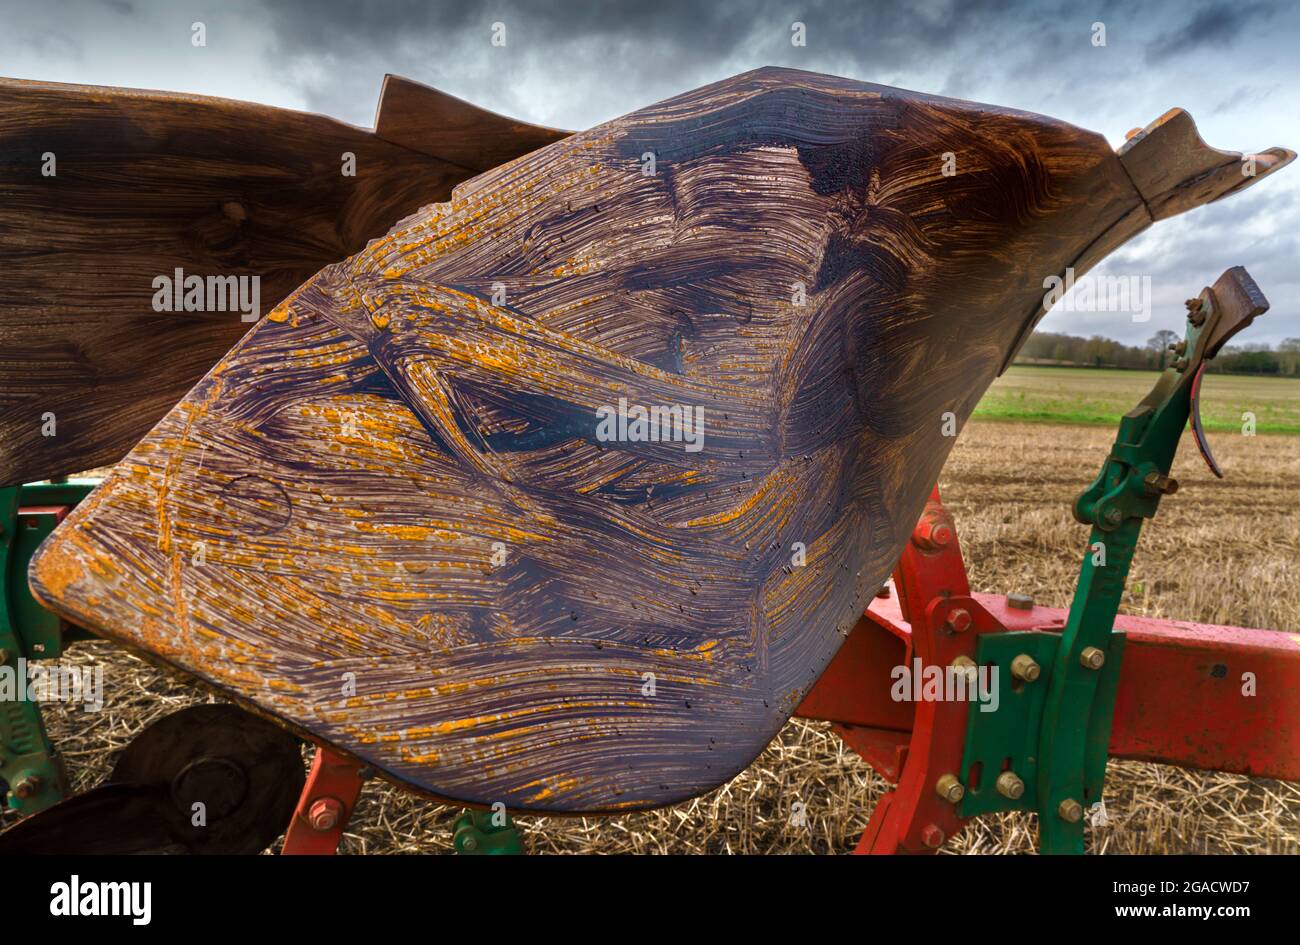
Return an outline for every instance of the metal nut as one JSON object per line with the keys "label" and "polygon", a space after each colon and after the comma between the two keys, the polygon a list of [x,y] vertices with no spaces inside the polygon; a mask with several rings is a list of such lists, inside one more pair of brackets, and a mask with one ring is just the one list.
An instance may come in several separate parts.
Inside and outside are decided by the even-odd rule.
{"label": "metal nut", "polygon": [[309,809],[308,819],[312,829],[321,832],[327,832],[337,827],[342,818],[343,812],[343,805],[336,798],[323,798],[315,801]]}
{"label": "metal nut", "polygon": [[1012,676],[1026,682],[1032,682],[1039,678],[1041,671],[1040,666],[1030,655],[1021,653],[1012,660],[1010,667]]}
{"label": "metal nut", "polygon": [[927,550],[936,551],[950,544],[954,537],[952,525],[942,517],[928,517],[923,519],[914,531],[913,540],[920,547]]}
{"label": "metal nut", "polygon": [[950,610],[945,620],[945,626],[951,631],[957,633],[962,633],[969,629],[973,621],[972,616],[969,611],[964,608],[957,607]]}
{"label": "metal nut", "polygon": [[955,804],[961,801],[965,793],[965,789],[957,777],[950,773],[945,773],[936,781],[936,790],[940,797],[949,802]]}
{"label": "metal nut", "polygon": [[1080,654],[1080,663],[1084,668],[1092,670],[1099,670],[1105,664],[1105,653],[1098,648],[1089,646],[1084,648]]}
{"label": "metal nut", "polygon": [[945,834],[936,824],[928,824],[922,831],[921,838],[926,847],[936,849],[942,845],[945,839]]}
{"label": "metal nut", "polygon": [[13,791],[16,797],[20,799],[25,799],[33,797],[40,792],[43,786],[43,779],[37,775],[32,774],[28,774],[19,778],[13,787]]}
{"label": "metal nut", "polygon": [[1179,485],[1176,479],[1156,472],[1146,474],[1143,481],[1148,493],[1152,495],[1160,494],[1171,495],[1178,491]]}
{"label": "metal nut", "polygon": [[974,660],[970,657],[965,655],[959,655],[953,659],[950,666],[963,672],[967,678],[973,681],[977,678],[978,670],[978,666]]}
{"label": "metal nut", "polygon": [[1058,806],[1058,815],[1067,822],[1072,823],[1077,823],[1082,819],[1083,813],[1082,805],[1077,801],[1073,799],[1065,799]]}
{"label": "metal nut", "polygon": [[1018,799],[1023,795],[1025,787],[1024,783],[1013,771],[1003,771],[996,780],[995,786],[998,793],[1012,800]]}

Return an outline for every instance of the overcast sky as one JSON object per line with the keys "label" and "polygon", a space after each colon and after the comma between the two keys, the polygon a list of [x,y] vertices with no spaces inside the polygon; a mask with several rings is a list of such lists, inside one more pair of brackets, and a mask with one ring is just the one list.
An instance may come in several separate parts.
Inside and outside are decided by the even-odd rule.
{"label": "overcast sky", "polygon": [[[402,74],[505,114],[556,127],[583,128],[695,87],[762,65],[784,65],[1039,112],[1101,132],[1114,144],[1175,105],[1188,109],[1211,146],[1247,151],[1280,145],[1300,150],[1300,4],[1245,1],[1123,3],[1051,2],[917,2],[896,5],[865,0],[644,0],[582,4],[555,0],[472,4],[419,0],[367,3],[356,0],[211,0],[0,0],[0,74],[15,77],[184,91],[317,111],[369,127],[384,73]],[[1181,328],[1182,302],[1230,265],[1246,264],[1274,306],[1241,341],[1274,341],[1300,335],[1300,167],[1297,163],[1242,195],[1159,224],[1115,255],[1097,273],[1150,277],[1156,303],[1151,322],[1137,325],[1128,314],[1053,311],[1039,328],[1141,343],[1159,327]],[[198,20],[206,26],[206,47],[193,46],[190,27]],[[805,23],[806,46],[792,45],[791,23]],[[493,23],[505,24],[505,46],[492,45]],[[1105,25],[1105,46],[1094,45],[1095,22]]]}

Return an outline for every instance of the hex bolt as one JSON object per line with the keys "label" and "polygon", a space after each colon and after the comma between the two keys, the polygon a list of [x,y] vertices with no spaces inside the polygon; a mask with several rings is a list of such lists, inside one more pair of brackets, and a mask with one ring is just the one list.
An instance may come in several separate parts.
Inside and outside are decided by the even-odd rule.
{"label": "hex bolt", "polygon": [[340,823],[343,813],[343,804],[335,798],[321,798],[312,803],[308,815],[308,820],[313,830],[320,832],[326,832],[334,829]]}
{"label": "hex bolt", "polygon": [[33,797],[41,791],[43,786],[42,778],[34,774],[25,774],[19,778],[13,787],[13,791],[16,797],[20,799],[27,799]]}
{"label": "hex bolt", "polygon": [[926,847],[932,849],[936,849],[942,845],[945,839],[945,834],[936,824],[928,824],[922,831],[921,838]]}
{"label": "hex bolt", "polygon": [[918,525],[913,534],[913,541],[920,547],[927,550],[936,551],[949,545],[952,541],[954,536],[951,524],[941,518],[926,518]]}
{"label": "hex bolt", "polygon": [[1008,770],[1001,773],[996,779],[995,786],[998,793],[1009,799],[1016,800],[1023,795],[1025,787],[1024,782],[1013,772]]}
{"label": "hex bolt", "polygon": [[1011,661],[1010,669],[1013,677],[1026,682],[1034,682],[1041,675],[1041,667],[1030,655],[1021,653]]}
{"label": "hex bolt", "polygon": [[1097,670],[1101,669],[1105,662],[1105,653],[1097,647],[1088,646],[1084,648],[1080,654],[1080,662],[1083,667],[1090,670]]}
{"label": "hex bolt", "polygon": [[1034,599],[1032,595],[1020,593],[1006,594],[1006,599],[1008,607],[1012,609],[1026,611],[1032,610],[1034,606]]}
{"label": "hex bolt", "polygon": [[1072,823],[1077,823],[1082,819],[1083,813],[1082,805],[1076,800],[1069,798],[1062,801],[1058,806],[1058,815],[1067,822]]}
{"label": "hex bolt", "polygon": [[969,611],[964,608],[957,607],[949,611],[944,623],[949,630],[956,633],[962,633],[969,629],[973,621],[973,619]]}
{"label": "hex bolt", "polygon": [[965,793],[965,789],[957,777],[950,773],[946,773],[939,777],[936,783],[936,791],[940,797],[949,802],[955,804],[961,801]]}
{"label": "hex bolt", "polygon": [[1157,472],[1151,472],[1146,475],[1143,480],[1145,488],[1150,495],[1162,494],[1171,495],[1177,492],[1179,488],[1179,484],[1176,479]]}
{"label": "hex bolt", "polygon": [[876,591],[875,597],[881,599],[887,599],[891,597],[891,592],[889,584],[886,584]]}
{"label": "hex bolt", "polygon": [[973,680],[977,677],[978,668],[977,664],[971,657],[964,655],[959,655],[953,659],[950,665],[954,668],[964,672],[968,678]]}
{"label": "hex bolt", "polygon": [[1189,360],[1185,357],[1180,357],[1173,362],[1172,367],[1178,372],[1182,372],[1186,370],[1189,364]]}
{"label": "hex bolt", "polygon": [[1114,506],[1105,511],[1104,519],[1108,524],[1117,525],[1123,521],[1124,515],[1122,510],[1118,506]]}

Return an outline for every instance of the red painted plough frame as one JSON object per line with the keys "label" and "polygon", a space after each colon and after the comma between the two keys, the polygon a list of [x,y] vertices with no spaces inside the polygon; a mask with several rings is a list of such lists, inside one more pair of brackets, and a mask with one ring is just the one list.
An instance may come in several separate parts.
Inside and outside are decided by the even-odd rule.
{"label": "red painted plough frame", "polygon": [[[881,798],[855,852],[879,854],[933,852],[961,828],[963,821],[935,788],[939,776],[961,769],[969,704],[955,701],[896,702],[891,698],[892,670],[920,659],[923,665],[947,666],[962,655],[974,659],[978,634],[1008,631],[1060,631],[1067,615],[1066,610],[1036,606],[1015,610],[1002,595],[971,593],[954,526],[935,490],[894,572],[894,594],[876,599],[797,711],[799,717],[830,721],[848,744],[896,786]],[[1300,780],[1300,634],[1120,615],[1114,626],[1127,634],[1110,744],[1111,757],[1157,761],[1181,766]],[[1243,698],[1243,677],[1253,673],[1254,693]]]}

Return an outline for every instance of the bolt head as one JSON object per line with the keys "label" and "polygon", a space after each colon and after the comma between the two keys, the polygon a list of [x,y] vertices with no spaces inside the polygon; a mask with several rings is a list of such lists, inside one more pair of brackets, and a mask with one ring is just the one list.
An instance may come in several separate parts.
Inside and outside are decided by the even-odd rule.
{"label": "bolt head", "polygon": [[1080,654],[1080,663],[1084,668],[1092,670],[1099,670],[1105,664],[1105,653],[1097,647],[1085,647]]}
{"label": "bolt head", "polygon": [[1073,799],[1065,799],[1058,806],[1058,815],[1064,820],[1069,823],[1077,823],[1082,819],[1083,813],[1082,805],[1077,801]]}
{"label": "bolt head", "polygon": [[945,621],[945,626],[953,632],[960,633],[967,631],[970,627],[973,621],[972,616],[969,611],[964,608],[957,607],[952,609],[948,614]]}
{"label": "bolt head", "polygon": [[1028,654],[1019,654],[1012,660],[1010,668],[1012,676],[1027,682],[1032,682],[1039,678],[1041,671],[1040,665]]}
{"label": "bolt head", "polygon": [[922,831],[921,838],[926,847],[932,849],[936,849],[940,847],[946,839],[943,831],[936,824],[928,824]]}
{"label": "bolt head", "polygon": [[950,523],[941,516],[926,516],[918,525],[913,534],[913,541],[920,547],[927,550],[936,551],[949,545],[954,537],[953,529]]}
{"label": "bolt head", "polygon": [[323,798],[315,801],[309,809],[308,820],[313,830],[320,832],[326,832],[334,829],[340,823],[343,813],[343,805],[335,798]]}
{"label": "bolt head", "polygon": [[13,787],[13,791],[16,797],[20,799],[27,799],[35,796],[42,790],[43,784],[43,780],[38,776],[33,774],[29,774],[19,778]]}
{"label": "bolt head", "polygon": [[1153,495],[1158,494],[1171,495],[1178,491],[1179,484],[1175,478],[1153,472],[1146,475],[1143,481],[1148,493]]}
{"label": "bolt head", "polygon": [[995,786],[998,793],[1009,799],[1016,800],[1023,795],[1025,788],[1024,782],[1013,771],[1003,771],[996,780]]}
{"label": "bolt head", "polygon": [[936,781],[936,792],[946,801],[955,804],[961,801],[965,793],[965,789],[956,776],[950,773],[945,773]]}

